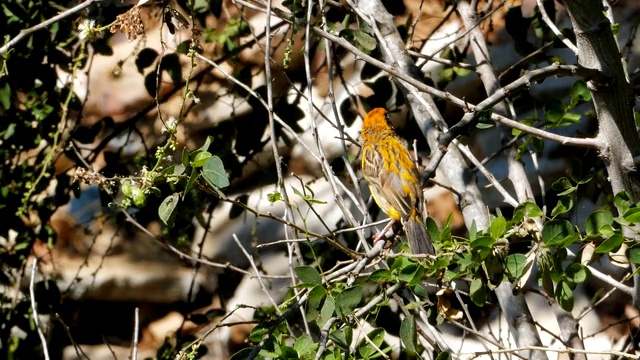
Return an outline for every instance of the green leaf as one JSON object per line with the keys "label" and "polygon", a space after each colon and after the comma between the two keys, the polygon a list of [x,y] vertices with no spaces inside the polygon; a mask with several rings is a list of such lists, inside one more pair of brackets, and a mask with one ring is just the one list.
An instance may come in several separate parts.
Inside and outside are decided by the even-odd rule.
{"label": "green leaf", "polygon": [[[612,225],[602,225],[599,230],[602,235],[602,236],[607,238],[619,232],[619,231],[615,229]],[[617,220],[617,218],[614,218],[614,220]]]}
{"label": "green leaf", "polygon": [[476,123],[476,128],[481,130],[493,128],[496,125],[493,123],[483,123],[480,122]]}
{"label": "green leaf", "polygon": [[317,320],[319,313],[319,309],[320,305],[324,299],[326,297],[327,293],[323,286],[319,285],[313,287],[309,293],[309,297],[307,302],[306,311],[306,317],[307,321],[312,321]]}
{"label": "green leaf", "polygon": [[474,278],[470,285],[470,291],[469,289],[471,300],[478,306],[483,307],[485,304],[487,294],[487,290],[485,286],[480,278]]}
{"label": "green leaf", "polygon": [[514,211],[513,220],[515,222],[519,222],[523,221],[525,217],[532,218],[543,216],[542,210],[535,203],[529,202],[524,202],[516,207]]}
{"label": "green leaf", "polygon": [[202,151],[208,151],[209,148],[214,139],[214,137],[212,136],[208,136],[205,141],[205,142],[199,149],[195,150],[195,152]]}
{"label": "green leaf", "polygon": [[552,123],[556,123],[561,120],[565,113],[565,106],[562,100],[558,98],[552,98],[544,104],[544,115],[546,120]]}
{"label": "green leaf", "polygon": [[437,223],[431,217],[427,217],[426,224],[427,230],[432,241],[437,243],[441,242],[441,232],[438,227]]}
{"label": "green leaf", "polygon": [[316,321],[319,327],[323,327],[330,318],[333,317],[335,310],[335,301],[333,297],[327,296],[321,309],[318,317]]}
{"label": "green leaf", "polygon": [[337,314],[342,317],[348,316],[355,308],[360,302],[362,297],[362,288],[358,286],[354,286],[341,292],[336,296]]}
{"label": "green leaf", "polygon": [[623,214],[630,208],[631,204],[631,202],[628,194],[624,191],[622,191],[615,195],[614,200],[614,202],[613,200],[615,206],[618,210],[619,214]]}
{"label": "green leaf", "polygon": [[298,357],[298,353],[292,347],[284,345],[284,343],[283,342],[280,346],[279,344],[279,350],[277,346],[276,348],[277,352],[277,358],[280,359],[297,359]]}
{"label": "green leaf", "polygon": [[624,212],[623,217],[624,219],[630,223],[632,223],[636,224],[640,223],[640,208],[636,207],[632,208],[631,208]]}
{"label": "green leaf", "polygon": [[302,282],[303,284],[313,286],[322,284],[322,278],[316,269],[310,266],[299,266],[294,269],[297,276]]}
{"label": "green leaf", "polygon": [[375,283],[385,282],[393,280],[393,277],[391,272],[387,269],[377,269],[369,276],[369,280],[370,280]]}
{"label": "green leaf", "polygon": [[197,179],[199,175],[199,172],[195,169],[193,169],[191,174],[188,180],[183,193],[183,196],[186,196],[189,191],[193,188]]}
{"label": "green leaf", "polygon": [[632,263],[636,264],[640,264],[640,247],[638,246],[634,247],[629,249],[629,259]]}
{"label": "green leaf", "polygon": [[180,193],[173,193],[173,194],[165,198],[159,206],[158,210],[158,214],[161,220],[169,227],[173,227],[176,215],[175,210],[178,204],[180,197]]}
{"label": "green leaf", "polygon": [[492,220],[490,227],[490,231],[491,237],[497,240],[498,239],[503,235],[506,229],[507,222],[505,218],[501,216],[500,216]]}
{"label": "green leaf", "polygon": [[346,327],[346,328],[334,331],[329,334],[329,338],[338,346],[345,350],[349,350],[351,344],[352,338],[352,327]]}
{"label": "green leaf", "polygon": [[556,124],[558,126],[563,126],[580,123],[581,119],[581,114],[577,113],[566,112],[562,117]]}
{"label": "green leaf", "polygon": [[562,191],[567,190],[573,188],[573,185],[568,178],[564,177],[560,177],[562,178],[557,179],[551,186],[552,189],[558,191]]}
{"label": "green leaf", "polygon": [[403,344],[404,344],[405,348],[410,355],[413,355],[417,353],[417,335],[415,318],[411,314],[403,319],[400,326],[400,330],[399,334]]}
{"label": "green leaf", "polygon": [[570,180],[565,177],[562,177],[556,181],[551,185],[552,189],[559,191],[561,191],[556,195],[561,196],[565,196],[570,194],[576,191],[577,187],[573,185],[570,181]]}
{"label": "green leaf", "polygon": [[574,304],[573,290],[568,283],[564,281],[560,281],[556,287],[554,295],[555,299],[557,300],[559,304],[565,311],[570,312],[572,311]]}
{"label": "green leaf", "polygon": [[201,152],[197,152],[191,165],[194,167],[200,167],[204,166],[207,161],[212,155],[210,152],[206,151],[199,151]]}
{"label": "green leaf", "polygon": [[400,268],[399,279],[401,281],[405,282],[409,282],[412,278],[418,267],[415,263],[410,263],[405,266]]}
{"label": "green leaf", "polygon": [[624,241],[624,237],[620,234],[614,234],[603,241],[600,245],[596,247],[594,251],[597,253],[608,253],[618,250],[621,245]]}
{"label": "green leaf", "polygon": [[521,277],[524,271],[524,267],[528,258],[523,254],[515,253],[517,254],[512,254],[507,257],[506,262],[506,268],[507,272],[511,277],[516,279]]}
{"label": "green leaf", "polygon": [[323,300],[326,295],[326,290],[323,286],[319,284],[314,287],[313,288],[309,293],[309,300],[318,302]]}
{"label": "green leaf", "polygon": [[539,282],[547,294],[554,294],[553,280],[551,275],[551,271],[549,267],[548,261],[541,261],[540,266],[541,272],[540,270],[540,275]]}
{"label": "green leaf", "polygon": [[5,83],[0,89],[0,105],[6,110],[10,109],[11,103],[11,89],[9,84]]}
{"label": "green leaf", "polygon": [[574,232],[573,225],[572,227],[571,223],[565,220],[550,220],[543,225],[542,234],[542,239],[547,243],[557,241],[569,235]]}
{"label": "green leaf", "polygon": [[606,225],[613,225],[613,216],[611,212],[607,210],[598,210],[589,215],[585,223],[585,227],[586,235],[590,237],[595,236],[601,236],[600,228]]}
{"label": "green leaf", "polygon": [[595,169],[589,164],[583,164],[581,159],[577,161],[572,161],[570,167],[570,176],[571,180],[577,184],[586,184],[592,180],[595,174]]}
{"label": "green leaf", "polygon": [[379,353],[378,349],[379,349],[384,339],[385,330],[381,328],[376,328],[367,334],[369,341],[366,341],[364,338],[361,342],[361,344],[358,348],[359,353],[363,359],[368,359]]}
{"label": "green leaf", "polygon": [[229,186],[229,181],[221,159],[217,156],[213,155],[214,156],[209,157],[204,165],[202,170],[202,174],[204,178],[209,184],[211,186],[215,188],[223,188]]}
{"label": "green leaf", "polygon": [[164,170],[163,173],[165,173],[165,171],[170,170],[167,174],[178,176],[183,175],[187,168],[187,167],[182,164],[175,164],[177,165],[173,165]]}
{"label": "green leaf", "polygon": [[566,213],[572,209],[573,207],[573,198],[570,196],[563,196],[559,198],[557,203],[553,210],[552,209],[551,216],[554,217]]}
{"label": "green leaf", "polygon": [[267,335],[269,331],[268,329],[261,325],[258,325],[252,329],[248,337],[249,340],[255,343],[259,343],[265,335]]}
{"label": "green leaf", "polygon": [[478,233],[477,226],[475,219],[474,219],[468,232],[469,232],[469,241],[472,241],[476,239]]}
{"label": "green leaf", "polygon": [[297,338],[292,348],[297,352],[298,357],[302,357],[311,353],[317,348],[318,344],[314,342],[312,338],[308,335],[304,335]]}
{"label": "green leaf", "polygon": [[410,286],[416,285],[422,279],[425,270],[424,267],[418,265],[414,263],[412,263],[400,269],[399,280],[405,282]]}
{"label": "green leaf", "polygon": [[271,203],[274,203],[280,200],[281,198],[281,193],[276,191],[275,191],[272,193],[267,194],[268,201]]}
{"label": "green leaf", "polygon": [[569,221],[563,220],[550,220],[543,225],[542,234],[542,238],[545,243],[548,247],[565,247],[567,238],[575,234],[575,230]]}
{"label": "green leaf", "polygon": [[576,103],[581,100],[584,101],[591,101],[592,95],[588,87],[586,82],[582,80],[578,80],[572,84],[570,94],[571,92],[572,101],[575,101]]}
{"label": "green leaf", "polygon": [[491,248],[497,240],[490,236],[481,236],[470,243],[470,247],[473,249],[478,248]]}
{"label": "green leaf", "polygon": [[444,351],[440,353],[439,353],[435,359],[433,360],[451,360],[452,358],[450,353]]}
{"label": "green leaf", "polygon": [[619,34],[620,30],[620,23],[618,22],[614,22],[616,23],[611,24],[611,29],[612,33],[616,38]]}
{"label": "green leaf", "polygon": [[588,269],[584,265],[577,263],[571,263],[565,270],[565,277],[569,280],[574,284],[582,283],[586,281],[588,274]]}
{"label": "green leaf", "polygon": [[190,154],[186,147],[185,147],[182,152],[182,165],[186,167],[188,167],[190,164]]}
{"label": "green leaf", "polygon": [[326,204],[326,202],[320,200],[314,199],[315,194],[314,196],[313,190],[308,186],[304,187],[311,193],[309,194],[303,193],[293,186],[291,186],[292,189],[294,193],[305,201],[312,204]]}
{"label": "green leaf", "polygon": [[415,265],[412,261],[405,257],[398,257],[394,259],[390,266],[391,271],[394,272],[398,271],[402,271],[403,268],[413,265]]}
{"label": "green leaf", "polygon": [[367,33],[363,31],[359,30],[354,30],[353,34],[357,43],[360,47],[368,52],[372,51],[376,48],[377,44],[377,42],[375,38]]}

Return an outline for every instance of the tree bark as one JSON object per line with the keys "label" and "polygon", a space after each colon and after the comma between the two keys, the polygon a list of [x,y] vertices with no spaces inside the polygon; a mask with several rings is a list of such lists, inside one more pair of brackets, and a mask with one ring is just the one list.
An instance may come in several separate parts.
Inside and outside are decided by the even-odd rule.
{"label": "tree bark", "polygon": [[[633,203],[640,201],[640,179],[634,159],[640,154],[640,138],[634,122],[633,111],[634,100],[631,86],[625,74],[621,55],[614,38],[609,20],[605,16],[602,1],[578,0],[565,0],[564,2],[575,32],[578,51],[578,63],[587,68],[600,71],[608,81],[604,82],[589,81],[588,85],[591,91],[599,127],[598,137],[604,146],[600,156],[605,165],[613,193],[626,191]],[[636,271],[634,277],[634,290],[633,305],[640,310],[640,274]],[[638,235],[631,229],[624,227],[623,232],[625,237],[638,241]]]}

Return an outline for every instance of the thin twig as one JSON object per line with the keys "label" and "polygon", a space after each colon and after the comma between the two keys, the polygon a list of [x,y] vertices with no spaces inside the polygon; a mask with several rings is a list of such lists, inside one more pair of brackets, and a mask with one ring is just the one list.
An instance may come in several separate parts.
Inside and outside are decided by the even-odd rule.
{"label": "thin twig", "polygon": [[26,37],[40,30],[42,30],[55,23],[86,8],[92,5],[96,2],[105,1],[103,0],[88,0],[79,4],[74,7],[67,10],[30,28],[21,30],[19,34],[5,44],[4,46],[0,47],[0,55],[3,55],[19,42]]}
{"label": "thin twig", "polygon": [[[541,0],[536,0],[537,6],[539,11],[542,16],[542,18],[545,23],[558,38],[576,55],[578,55],[578,50],[576,46],[559,31],[554,22],[548,15],[544,6]],[[551,2],[552,6],[556,6],[554,2]]]}
{"label": "thin twig", "polygon": [[238,238],[236,234],[233,234],[233,239],[241,251],[244,255],[251,266],[263,292],[264,292],[270,301],[275,310],[278,315],[282,315],[281,311],[277,303],[273,298],[267,288],[263,280],[262,275],[251,255],[247,251]]}
{"label": "thin twig", "polygon": [[494,176],[494,175],[483,166],[465,145],[461,144],[456,140],[452,141],[456,145],[469,161],[471,161],[476,168],[482,173],[498,192],[503,196],[503,200],[507,203],[515,208],[519,204],[517,200],[513,198]]}
{"label": "thin twig", "polygon": [[131,352],[131,359],[133,360],[137,360],[138,351],[139,333],[139,308],[135,306],[134,315],[134,319],[133,340]]}
{"label": "thin twig", "polygon": [[37,257],[34,257],[32,264],[31,271],[29,290],[31,303],[32,314],[36,328],[42,344],[44,357],[47,360],[51,359],[48,352],[48,347],[46,338],[42,330],[37,309],[35,295],[35,278],[37,271]]}
{"label": "thin twig", "polygon": [[475,357],[491,353],[496,354],[515,354],[520,351],[538,351],[553,352],[561,354],[583,354],[600,355],[615,356],[628,359],[637,359],[637,355],[613,350],[594,351],[569,348],[558,349],[541,346],[526,346],[507,349],[501,349],[491,350],[490,352],[482,351],[465,353],[459,354],[462,356],[467,356],[471,355]]}

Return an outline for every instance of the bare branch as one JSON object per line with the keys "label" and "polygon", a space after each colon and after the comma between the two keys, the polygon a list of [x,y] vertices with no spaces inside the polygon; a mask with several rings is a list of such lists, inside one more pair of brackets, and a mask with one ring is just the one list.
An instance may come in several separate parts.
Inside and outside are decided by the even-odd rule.
{"label": "bare branch", "polygon": [[547,131],[541,130],[535,127],[526,125],[498,114],[492,114],[491,119],[497,123],[503,124],[511,128],[519,130],[542,139],[553,141],[563,145],[567,145],[597,149],[601,149],[602,145],[600,140],[596,138],[577,138],[560,135]]}
{"label": "bare branch", "polygon": [[139,333],[139,307],[135,307],[134,314],[134,322],[133,337],[131,353],[131,359],[133,360],[137,360],[138,351]]}
{"label": "bare branch", "polygon": [[38,262],[37,257],[34,257],[32,263],[29,290],[31,306],[32,314],[36,328],[42,344],[43,348],[43,354],[45,359],[49,360],[50,358],[48,351],[48,347],[46,338],[42,329],[38,313],[37,308],[35,297],[35,279],[37,271],[37,264]]}
{"label": "bare branch", "polygon": [[[537,6],[539,10],[543,20],[552,31],[574,54],[578,55],[578,50],[576,46],[559,31],[554,22],[549,16],[541,0],[536,0]],[[554,6],[555,6],[555,3],[550,3]]]}
{"label": "bare branch", "polygon": [[81,3],[41,23],[30,28],[22,30],[19,34],[4,45],[5,46],[0,47],[0,55],[2,55],[9,51],[11,48],[21,41],[26,37],[38,31],[42,30],[55,23],[82,10],[87,8],[97,2],[105,1],[103,0],[88,0]]}

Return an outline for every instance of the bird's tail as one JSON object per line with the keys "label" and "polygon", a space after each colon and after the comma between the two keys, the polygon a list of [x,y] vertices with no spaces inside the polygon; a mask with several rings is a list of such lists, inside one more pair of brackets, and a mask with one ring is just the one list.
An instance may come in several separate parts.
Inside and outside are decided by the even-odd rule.
{"label": "bird's tail", "polygon": [[403,225],[410,249],[413,254],[428,254],[435,255],[434,248],[425,226],[417,214],[413,213],[404,223]]}

